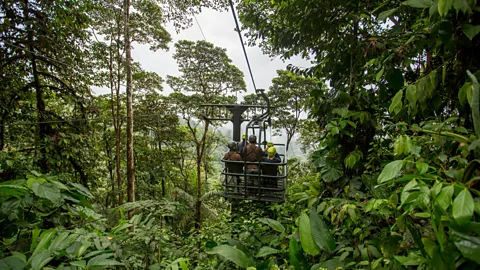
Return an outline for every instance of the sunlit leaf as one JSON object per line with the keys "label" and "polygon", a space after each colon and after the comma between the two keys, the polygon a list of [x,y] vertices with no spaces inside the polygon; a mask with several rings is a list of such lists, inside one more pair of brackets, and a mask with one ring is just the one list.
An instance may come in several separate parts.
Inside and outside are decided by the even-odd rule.
{"label": "sunlit leaf", "polygon": [[314,256],[318,254],[320,250],[314,240],[312,233],[311,225],[309,216],[303,212],[302,212],[300,216],[299,226],[299,230],[301,245],[304,251],[308,254]]}
{"label": "sunlit leaf", "polygon": [[403,167],[404,163],[403,160],[395,160],[386,165],[382,171],[378,178],[378,183],[383,183],[392,179],[396,177],[399,173]]}
{"label": "sunlit leaf", "polygon": [[431,6],[432,2],[431,0],[408,0],[404,2],[401,3],[404,5],[405,5],[416,8],[427,8]]}
{"label": "sunlit leaf", "polygon": [[311,208],[309,218],[310,216],[310,222],[312,234],[316,244],[321,249],[329,252],[333,252],[335,250],[336,246],[335,242],[332,235],[329,231],[325,223],[315,211]]}
{"label": "sunlit leaf", "polygon": [[456,222],[461,225],[467,223],[472,218],[474,211],[474,203],[473,198],[469,190],[467,189],[463,189],[456,197],[454,200],[452,210],[453,216]]}

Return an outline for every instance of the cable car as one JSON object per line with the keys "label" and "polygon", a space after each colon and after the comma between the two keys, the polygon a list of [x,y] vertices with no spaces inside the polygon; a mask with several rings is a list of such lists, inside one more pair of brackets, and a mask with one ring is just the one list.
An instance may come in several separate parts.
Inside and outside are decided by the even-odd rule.
{"label": "cable car", "polygon": [[[232,200],[246,200],[267,202],[282,203],[285,201],[285,195],[287,176],[287,163],[285,149],[285,144],[275,143],[273,145],[281,159],[281,163],[255,162],[248,162],[245,154],[242,155],[243,161],[220,160],[225,164],[222,174],[222,184],[224,188],[224,198]],[[241,140],[241,126],[243,122],[247,122],[244,132],[247,142],[250,135],[254,134],[257,138],[257,144],[262,149],[267,148],[266,131],[271,124],[270,109],[270,104],[268,98],[263,89],[257,89],[255,94],[265,101],[266,105],[224,104],[202,104],[208,114],[203,113],[201,116],[208,121],[231,121],[233,124],[233,141],[239,143]],[[258,168],[256,171],[247,170],[247,166],[252,164]]]}

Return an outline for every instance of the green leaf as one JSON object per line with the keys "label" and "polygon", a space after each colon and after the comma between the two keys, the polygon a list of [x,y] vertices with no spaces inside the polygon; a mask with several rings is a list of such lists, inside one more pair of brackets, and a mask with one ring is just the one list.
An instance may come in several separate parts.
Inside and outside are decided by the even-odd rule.
{"label": "green leaf", "polygon": [[389,108],[389,112],[392,113],[398,114],[398,113],[401,109],[402,108],[402,104],[403,90],[399,90],[392,100],[392,102]]}
{"label": "green leaf", "polygon": [[68,183],[72,186],[76,188],[76,192],[77,191],[81,194],[89,198],[93,198],[94,197],[87,188],[86,189],[83,185],[76,183]]}
{"label": "green leaf", "polygon": [[31,259],[32,261],[31,265],[33,270],[39,270],[43,269],[44,266],[54,258],[50,256],[50,252],[47,250],[45,250],[39,253],[34,255],[33,254]]}
{"label": "green leaf", "polygon": [[237,265],[241,267],[246,268],[249,266],[249,261],[245,253],[238,249],[234,247],[232,247],[228,245],[220,245],[207,252],[209,254],[217,254],[222,256],[231,261]]}
{"label": "green leaf", "polygon": [[80,268],[85,268],[86,264],[86,261],[84,260],[79,260],[81,261],[76,261],[70,262],[70,265],[73,266],[82,267]]}
{"label": "green leaf", "polygon": [[61,199],[61,193],[59,189],[53,184],[46,182],[48,183],[41,183],[43,184],[35,183],[32,186],[32,188],[33,192],[39,197],[47,199],[56,204],[60,203]]}
{"label": "green leaf", "polygon": [[454,0],[454,1],[453,5],[458,14],[461,10],[464,13],[466,13],[471,10],[469,5],[467,1],[468,0]]}
{"label": "green leaf", "polygon": [[383,183],[392,179],[397,176],[403,167],[404,163],[403,160],[395,160],[386,165],[382,171],[378,178],[378,183]]}
{"label": "green leaf", "polygon": [[261,222],[269,226],[275,230],[281,233],[285,232],[285,228],[284,227],[281,223],[276,220],[271,219],[267,218],[261,218],[260,221]]}
{"label": "green leaf", "polygon": [[480,139],[478,139],[474,141],[469,145],[468,149],[469,151],[476,150],[480,145]]}
{"label": "green leaf", "polygon": [[453,7],[453,0],[439,0],[438,5],[438,11],[441,16],[446,16],[451,8]]}
{"label": "green leaf", "polygon": [[443,211],[447,211],[447,210],[450,206],[452,203],[452,198],[454,190],[454,188],[451,184],[450,186],[444,187],[436,198],[435,202],[438,204]]}
{"label": "green leaf", "polygon": [[293,268],[296,270],[307,270],[308,268],[306,260],[303,254],[303,251],[295,239],[295,237],[291,237],[289,243],[289,254],[290,264],[295,267]]}
{"label": "green leaf", "polygon": [[376,75],[376,81],[379,81],[383,75],[384,71],[384,68],[382,68]]}
{"label": "green leaf", "polygon": [[417,213],[413,214],[417,217],[422,218],[430,218],[431,216],[431,214],[427,212],[419,212],[421,213]]}
{"label": "green leaf", "polygon": [[423,174],[427,172],[429,167],[427,163],[421,162],[416,162],[416,167],[420,174]]}
{"label": "green leaf", "polygon": [[89,266],[109,266],[118,265],[122,265],[124,264],[115,260],[109,259],[105,259],[103,260],[98,261],[94,264],[89,264]]}
{"label": "green leaf", "polygon": [[47,248],[50,244],[50,242],[56,231],[52,230],[46,230],[48,231],[44,231],[40,236],[40,241],[33,252],[31,257],[30,257],[29,261],[38,254],[46,250],[47,250]]}
{"label": "green leaf", "polygon": [[380,13],[377,18],[379,21],[383,21],[385,20],[394,13],[397,9],[395,8],[393,9],[387,10]]}
{"label": "green leaf", "polygon": [[453,235],[454,235],[453,239],[455,244],[462,254],[462,255],[471,260],[475,261],[476,263],[480,264],[480,258],[479,254],[480,246],[480,238],[460,233],[461,232],[453,231]]}
{"label": "green leaf", "polygon": [[101,254],[96,256],[92,258],[88,261],[88,265],[98,265],[98,263],[96,262],[102,261],[108,259],[114,255],[113,253],[104,253],[106,254]]}
{"label": "green leaf", "polygon": [[409,103],[412,108],[416,107],[416,104],[418,99],[417,90],[415,85],[408,85],[406,89],[406,97]]}
{"label": "green leaf", "polygon": [[401,3],[404,5],[405,5],[416,8],[426,8],[430,7],[432,3],[431,0],[408,0],[404,2]]}
{"label": "green leaf", "polygon": [[314,256],[318,254],[320,250],[314,240],[312,233],[311,225],[310,220],[306,213],[302,212],[300,216],[299,226],[299,230],[301,245],[304,251],[308,254]]}
{"label": "green leaf", "polygon": [[41,184],[46,182],[47,180],[43,178],[29,178],[26,182],[27,186],[30,188],[34,187],[33,186],[33,184],[37,183]]}
{"label": "green leaf", "polygon": [[480,25],[472,26],[474,25],[468,24],[463,24],[462,26],[462,30],[465,35],[471,40],[479,33],[480,33]]}
{"label": "green leaf", "polygon": [[5,197],[5,199],[11,196],[18,198],[25,194],[26,193],[28,193],[28,189],[25,187],[13,185],[0,185],[0,194]]}
{"label": "green leaf", "polygon": [[458,97],[461,105],[463,106],[466,104],[467,100],[467,93],[471,92],[470,93],[469,95],[471,96],[472,88],[472,83],[470,82],[465,82],[465,83],[460,90],[458,94]]}
{"label": "green leaf", "polygon": [[310,219],[311,231],[316,244],[321,249],[329,252],[333,252],[335,250],[336,246],[335,242],[332,235],[329,231],[325,223],[315,211],[312,208],[310,211]]}
{"label": "green leaf", "polygon": [[9,256],[11,257],[7,257],[2,260],[0,260],[0,269],[11,270],[24,270],[25,268],[25,262],[23,261],[19,258],[15,256]]}
{"label": "green leaf", "polygon": [[276,249],[267,246],[263,246],[256,255],[255,257],[265,257],[270,255],[279,253],[280,251]]}
{"label": "green leaf", "polygon": [[454,218],[459,225],[462,225],[468,223],[472,217],[474,212],[474,202],[471,194],[469,190],[465,188],[458,194],[454,200],[453,205],[452,211],[453,215]]}

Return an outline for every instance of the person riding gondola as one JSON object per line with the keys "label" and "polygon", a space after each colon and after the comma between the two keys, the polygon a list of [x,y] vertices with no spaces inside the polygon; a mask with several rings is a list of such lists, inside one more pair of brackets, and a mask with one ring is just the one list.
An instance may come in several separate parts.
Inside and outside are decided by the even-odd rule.
{"label": "person riding gondola", "polygon": [[[237,151],[237,143],[234,141],[229,141],[228,144],[229,152],[225,153],[223,160],[226,161],[226,166],[225,164],[228,173],[236,173],[238,174],[243,173],[243,163],[229,162],[227,161],[241,161],[243,160],[241,156]],[[226,178],[235,179],[236,181],[236,185],[239,185],[241,179],[240,176],[231,176]]]}
{"label": "person riding gondola", "polygon": [[[271,165],[267,163],[281,163],[281,158],[276,151],[275,147],[271,146],[269,146],[267,152],[267,156],[262,158],[262,175],[278,176],[278,165]],[[277,187],[276,182],[277,184],[277,179],[275,178],[268,177],[264,177],[262,182],[264,186],[269,187]]]}

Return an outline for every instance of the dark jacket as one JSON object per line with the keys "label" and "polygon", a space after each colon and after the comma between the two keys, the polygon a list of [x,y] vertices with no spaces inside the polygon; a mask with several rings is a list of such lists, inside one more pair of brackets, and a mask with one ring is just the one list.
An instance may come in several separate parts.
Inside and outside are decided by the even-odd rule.
{"label": "dark jacket", "polygon": [[273,159],[269,159],[268,157],[263,157],[262,160],[262,169],[262,174],[265,175],[269,175],[276,176],[278,173],[278,165],[274,165],[264,164],[267,163],[281,163],[281,157],[277,154],[276,153]]}

